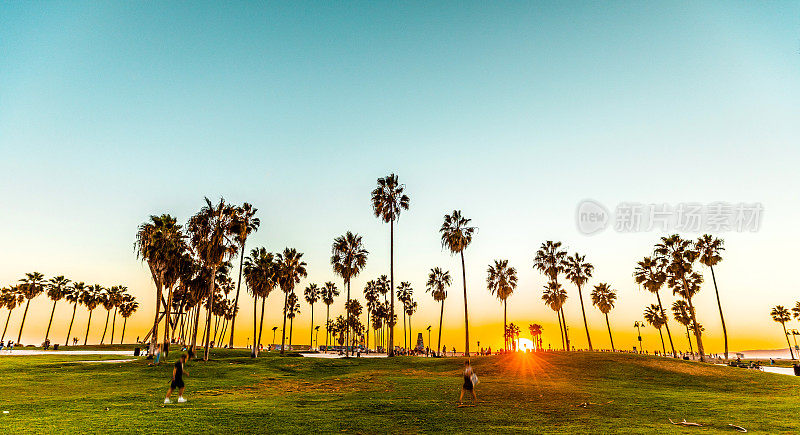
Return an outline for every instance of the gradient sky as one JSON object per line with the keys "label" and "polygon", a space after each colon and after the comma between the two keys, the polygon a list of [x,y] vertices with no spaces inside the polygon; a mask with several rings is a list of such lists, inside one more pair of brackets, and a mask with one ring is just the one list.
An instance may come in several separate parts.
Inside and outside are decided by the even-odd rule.
{"label": "gradient sky", "polygon": [[[485,288],[486,267],[492,259],[506,258],[519,270],[520,286],[509,301],[509,321],[544,324],[546,343],[557,344],[558,329],[554,313],[539,301],[544,278],[530,268],[539,243],[556,238],[597,266],[592,284],[609,281],[619,292],[618,307],[610,314],[617,347],[630,349],[635,343],[633,323],[654,298],[638,289],[630,276],[636,261],[649,253],[659,233],[581,235],[574,226],[575,205],[589,197],[612,207],[619,202],[762,202],[765,212],[761,232],[722,234],[728,247],[717,273],[733,350],[781,347],[781,328],[768,317],[770,306],[794,304],[798,297],[793,254],[800,243],[797,226],[800,152],[800,5],[796,2],[722,2],[521,3],[487,2],[322,3],[0,2],[0,195],[0,285],[10,285],[30,270],[103,285],[126,284],[143,305],[128,325],[128,337],[144,334],[152,317],[154,292],[149,273],[132,252],[136,227],[151,214],[171,213],[183,222],[200,207],[205,196],[255,204],[263,226],[247,243],[276,251],[290,245],[305,253],[311,275],[299,287],[334,279],[328,262],[331,240],[349,229],[361,233],[371,253],[367,267],[352,288],[360,297],[364,282],[388,270],[388,228],[372,216],[368,196],[378,177],[395,171],[407,186],[412,208],[401,217],[396,236],[396,279],[411,281],[421,308],[413,320],[416,330],[437,322],[438,308],[423,290],[428,268],[441,265],[459,277],[459,264],[440,248],[438,228],[445,213],[460,208],[480,229],[466,256],[473,339],[497,348],[502,342],[502,309]],[[720,351],[722,342],[713,289],[708,283],[696,301],[709,352]],[[463,349],[463,309],[459,286],[454,286],[446,303],[443,344]],[[43,296],[32,302],[23,342],[41,342],[52,304]],[[575,346],[585,346],[576,291],[568,285],[567,319]],[[609,347],[600,312],[586,309],[596,347]],[[296,343],[308,343],[308,305],[304,305],[295,325]],[[280,299],[269,298],[266,328],[279,324]],[[55,313],[57,342],[72,312],[63,304]],[[99,340],[104,313],[97,312],[89,340]],[[87,314],[80,309],[73,335],[83,337]],[[647,328],[644,348],[656,348],[657,332]],[[16,310],[9,328],[15,340],[22,310]],[[243,345],[252,332],[243,326],[236,343]],[[252,303],[244,297],[242,313],[251,313]],[[676,337],[677,347],[687,349],[685,338]]]}

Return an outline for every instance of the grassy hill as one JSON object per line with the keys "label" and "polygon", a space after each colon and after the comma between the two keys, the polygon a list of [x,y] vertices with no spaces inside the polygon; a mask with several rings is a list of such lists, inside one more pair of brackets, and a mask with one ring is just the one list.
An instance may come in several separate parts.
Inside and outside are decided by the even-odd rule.
{"label": "grassy hill", "polygon": [[[330,360],[266,355],[254,361],[243,351],[217,350],[211,362],[191,361],[187,366],[187,404],[162,405],[176,353],[159,367],[148,366],[146,360],[124,363],[100,364],[77,363],[81,360],[115,359],[120,357],[52,356],[0,357],[0,410],[10,411],[0,416],[3,429],[14,432],[175,432],[182,431],[245,432],[268,431],[307,433],[313,431],[368,433],[381,432],[478,432],[601,433],[616,432],[645,433],[667,430],[686,433],[733,432],[728,423],[745,427],[751,432],[800,433],[798,418],[800,378],[649,356],[602,353],[551,353],[473,358],[473,366],[481,381],[477,389],[479,406],[457,408],[464,358],[430,359],[414,358]],[[702,423],[702,428],[681,428],[670,425],[668,418]]]}

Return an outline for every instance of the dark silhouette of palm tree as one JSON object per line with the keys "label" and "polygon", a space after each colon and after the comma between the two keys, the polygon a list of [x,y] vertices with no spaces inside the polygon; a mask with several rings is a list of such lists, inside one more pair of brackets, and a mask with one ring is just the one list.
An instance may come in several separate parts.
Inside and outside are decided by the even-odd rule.
{"label": "dark silhouette of palm tree", "polygon": [[535,324],[529,324],[529,329],[536,351],[540,351],[542,346],[541,344],[542,326],[538,324],[534,323]]}
{"label": "dark silhouette of palm tree", "polygon": [[320,298],[320,290],[317,285],[312,283],[305,288],[304,295],[305,300],[310,306],[311,316],[310,339],[310,350],[313,350],[313,344],[314,322],[314,303],[318,302]]}
{"label": "dark silhouette of palm tree", "polygon": [[[350,286],[351,280],[359,274],[365,268],[368,255],[368,251],[364,248],[361,236],[352,232],[348,231],[345,235],[337,237],[334,241],[332,247],[332,252],[331,263],[334,273],[342,277],[347,294],[346,307],[350,300]],[[353,321],[348,318],[346,321],[345,340],[349,344],[350,330]],[[346,356],[350,355],[349,346],[346,349]]]}
{"label": "dark silhouette of palm tree", "polygon": [[45,337],[45,341],[48,341],[49,335],[57,302],[64,298],[71,291],[69,286],[70,280],[61,275],[50,279],[47,284],[47,296],[53,301],[53,305]]}
{"label": "dark silhouette of palm tree", "polygon": [[293,324],[293,320],[297,314],[300,314],[300,305],[299,300],[295,293],[293,292],[288,295],[287,306],[287,317],[290,323],[289,340],[289,349],[292,350]]}
{"label": "dark silhouette of palm tree", "polygon": [[234,303],[233,315],[230,322],[230,329],[229,348],[233,348],[234,342],[235,325],[242,278],[244,257],[245,257],[245,247],[246,241],[250,234],[257,231],[260,225],[260,219],[254,216],[257,211],[251,204],[245,202],[242,207],[237,207],[236,210],[232,231],[235,235],[235,241],[240,247],[240,260],[239,275]]}
{"label": "dark silhouette of palm tree", "polygon": [[644,315],[644,319],[651,325],[658,330],[660,337],[662,345],[662,350],[664,354],[666,354],[665,343],[663,339],[663,335],[661,329],[667,322],[666,314],[660,306],[655,304],[652,304],[645,308]]}
{"label": "dark silhouette of palm tree", "polygon": [[438,267],[430,269],[426,286],[428,292],[429,291],[436,302],[440,302],[441,306],[440,311],[440,319],[438,332],[437,351],[437,355],[439,355],[441,350],[441,338],[444,306],[444,302],[447,297],[447,288],[451,285],[452,281],[451,277],[448,271],[444,271]]}
{"label": "dark silhouette of palm tree", "polygon": [[595,285],[591,294],[592,302],[604,315],[606,320],[612,351],[615,351],[608,314],[614,307],[616,298],[616,291],[611,288],[607,283],[600,283]]}
{"label": "dark silhouette of palm tree", "polygon": [[[507,330],[507,300],[513,293],[517,285],[517,273],[515,268],[508,265],[508,260],[495,260],[494,265],[490,265],[487,270],[487,287],[490,293],[498,298],[503,305],[503,309],[504,331]],[[509,350],[507,338],[504,343],[504,349]]]}
{"label": "dark silhouette of palm tree", "polygon": [[729,356],[727,331],[717,284],[715,277],[714,267],[722,261],[721,253],[725,248],[723,247],[724,241],[718,238],[713,238],[710,234],[705,234],[696,241],[695,245],[700,254],[699,262],[704,265],[710,268],[718,304],[718,308],[722,325],[724,340],[725,359],[727,360]]}
{"label": "dark silhouette of palm tree", "polygon": [[27,273],[25,278],[19,280],[22,284],[18,285],[20,293],[27,299],[24,313],[18,336],[17,343],[21,343],[21,337],[28,310],[30,301],[39,295],[45,290],[44,283],[44,276],[38,272],[34,272],[30,273]]}
{"label": "dark silhouette of palm tree", "polygon": [[85,288],[80,297],[80,302],[86,307],[89,312],[89,317],[88,317],[86,334],[85,335],[84,346],[87,344],[93,310],[102,302],[102,294],[105,289],[101,286],[97,284]]}
{"label": "dark silhouette of palm tree", "polygon": [[67,301],[73,304],[73,311],[66,339],[65,346],[68,346],[76,312],[78,304],[81,302],[81,297],[86,287],[84,282],[76,282],[70,287],[70,291],[65,296]]}
{"label": "dark silhouette of palm tree", "polygon": [[689,342],[690,352],[693,356],[694,355],[691,338],[690,328],[692,324],[692,320],[689,311],[689,307],[685,300],[678,300],[672,303],[671,309],[673,313],[673,318],[680,324],[685,326],[687,338]]}
{"label": "dark silhouette of palm tree", "polygon": [[0,302],[8,311],[7,321],[6,321],[2,336],[0,337],[0,341],[4,341],[4,337],[6,333],[12,311],[24,302],[25,298],[23,294],[19,290],[18,285],[10,288],[4,288],[0,294]]}
{"label": "dark silhouette of palm tree", "polygon": [[120,285],[115,288],[116,291],[112,293],[112,302],[114,305],[114,314],[112,320],[112,327],[110,344],[114,344],[115,327],[116,323],[116,317],[119,309],[125,301],[127,294],[127,287]]}
{"label": "dark silhouette of palm tree", "polygon": [[578,291],[584,325],[587,337],[588,347],[591,352],[593,348],[588,328],[588,324],[586,319],[582,294],[582,288],[588,281],[591,277],[594,269],[593,265],[585,261],[585,257],[575,253],[572,257],[567,257],[564,265],[566,278],[573,283],[577,287]]}
{"label": "dark silhouette of palm tree", "polygon": [[[257,357],[259,352],[263,327],[263,319],[266,299],[272,291],[277,285],[277,265],[275,261],[275,256],[262,247],[251,250],[250,256],[245,259],[244,270],[244,279],[247,285],[247,290],[254,297],[253,324],[253,344],[251,352],[251,357]],[[259,324],[257,313],[258,312],[258,298],[261,298],[261,319]]]}
{"label": "dark silhouette of palm tree", "polygon": [[[368,328],[370,324],[370,320],[371,314],[373,314],[380,303],[379,300],[379,294],[378,285],[376,280],[371,280],[366,283],[364,290],[364,297],[366,301],[366,307],[367,319],[366,324]],[[366,335],[366,346],[369,350],[369,332]]]}
{"label": "dark silhouette of palm tree", "polygon": [[464,256],[464,250],[468,247],[472,240],[477,228],[470,225],[471,220],[463,217],[460,210],[455,210],[450,214],[444,216],[444,221],[440,229],[442,247],[448,249],[452,255],[459,254],[461,258],[464,302],[465,340],[465,355],[470,356],[469,346],[470,342],[469,337],[469,319]]}
{"label": "dark silhouette of palm tree", "polygon": [[785,323],[791,320],[791,316],[789,310],[784,307],[779,305],[773,308],[770,313],[771,316],[774,321],[781,324],[783,329],[785,339],[789,348],[792,360],[795,359],[792,347],[788,337],[788,334],[786,330]]}
{"label": "dark silhouette of palm tree", "polygon": [[[658,305],[662,312],[665,312],[660,297],[660,290],[666,282],[667,278],[666,269],[667,263],[663,258],[655,257],[644,257],[644,260],[638,262],[633,275],[635,282],[641,285],[648,291],[656,295],[657,299]],[[668,322],[669,321],[665,321],[664,325],[666,329],[672,352],[673,357],[677,357]]]}
{"label": "dark silhouette of palm tree", "polygon": [[335,284],[329,281],[330,282],[326,282],[322,290],[322,301],[326,306],[326,352],[329,345],[329,339],[332,335],[333,332],[329,325],[333,325],[330,319],[330,306],[333,304],[335,297],[339,297],[340,293]]}
{"label": "dark silhouette of palm tree", "polygon": [[567,298],[566,292],[559,283],[551,280],[544,287],[542,298],[546,305],[556,312],[561,333],[562,349],[567,350],[565,338],[564,329],[561,316],[562,308]]}
{"label": "dark silhouette of palm tree", "polygon": [[[372,207],[375,216],[390,224],[390,274],[389,287],[390,291],[394,286],[393,263],[393,248],[394,222],[398,220],[402,210],[408,210],[410,203],[410,198],[404,192],[405,188],[404,184],[399,183],[398,178],[394,173],[377,179],[377,187],[372,191],[371,196]],[[389,327],[389,356],[394,356],[394,324],[390,322]],[[390,318],[394,317],[394,296],[392,293],[391,297],[390,314]]]}
{"label": "dark silhouette of palm tree", "polygon": [[567,254],[565,250],[561,249],[562,242],[545,241],[536,252],[533,264],[533,268],[544,274],[550,282],[554,284],[551,288],[555,291],[555,289],[562,289],[558,291],[563,291],[563,299],[558,308],[559,314],[560,327],[562,334],[562,344],[566,350],[570,350],[570,342],[567,330],[566,321],[563,310],[563,304],[566,299],[566,292],[563,290],[558,282],[559,275],[564,273],[566,265],[565,263]]}
{"label": "dark silhouette of palm tree", "polygon": [[298,252],[293,248],[285,248],[282,254],[276,254],[277,274],[277,281],[279,286],[285,295],[283,311],[283,322],[281,346],[280,354],[285,354],[285,347],[286,331],[285,331],[287,315],[289,314],[289,295],[294,293],[294,289],[301,279],[307,276],[306,264],[302,259],[303,254]]}
{"label": "dark silhouette of palm tree", "polygon": [[408,299],[404,304],[405,313],[408,318],[408,329],[409,337],[408,335],[409,343],[409,350],[415,349],[415,345],[412,338],[413,334],[411,324],[411,319],[413,314],[417,311],[418,307],[417,302],[413,300],[413,299],[410,295]]}
{"label": "dark silhouette of palm tree", "polygon": [[139,303],[135,301],[133,297],[127,294],[128,297],[124,303],[120,307],[120,313],[124,320],[121,339],[120,340],[120,344],[124,344],[124,335],[126,327],[127,319],[135,312],[136,312],[139,306]]}
{"label": "dark silhouette of palm tree", "polygon": [[409,282],[401,282],[397,287],[396,291],[396,295],[399,302],[402,303],[403,307],[402,313],[403,317],[404,327],[403,331],[404,335],[404,349],[410,349],[409,345],[406,340],[408,336],[407,334],[406,321],[406,305],[413,295],[413,290]]}

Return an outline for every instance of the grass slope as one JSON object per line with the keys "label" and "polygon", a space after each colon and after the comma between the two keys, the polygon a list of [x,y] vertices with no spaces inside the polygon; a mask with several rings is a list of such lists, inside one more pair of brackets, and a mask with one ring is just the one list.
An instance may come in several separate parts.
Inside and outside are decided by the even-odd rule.
{"label": "grass slope", "polygon": [[[88,364],[75,361],[121,358],[117,356],[56,356],[0,357],[0,410],[8,410],[10,414],[0,414],[0,424],[6,432],[67,432],[74,433],[211,431],[216,432],[353,432],[357,433],[428,432],[647,433],[666,430],[686,433],[733,432],[728,423],[744,426],[751,432],[799,433],[800,423],[795,417],[800,404],[797,394],[800,379],[788,376],[638,355],[595,353],[553,353],[483,357],[472,360],[481,382],[477,390],[480,403],[477,407],[456,408],[463,358],[432,359],[414,358],[330,360],[266,355],[254,361],[243,351],[216,350],[212,362],[191,361],[187,367],[187,404],[162,405],[176,352],[161,367],[148,366],[145,360],[127,363]],[[682,428],[670,425],[667,418],[703,423],[703,428]],[[575,406],[588,401],[587,408]]]}

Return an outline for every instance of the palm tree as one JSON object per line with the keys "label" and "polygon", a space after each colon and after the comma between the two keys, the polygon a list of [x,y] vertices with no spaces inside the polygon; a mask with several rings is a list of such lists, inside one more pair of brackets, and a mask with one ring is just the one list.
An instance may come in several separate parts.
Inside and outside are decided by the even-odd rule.
{"label": "palm tree", "polygon": [[711,271],[713,284],[714,284],[722,326],[724,339],[725,359],[728,360],[728,340],[726,326],[725,322],[714,271],[714,266],[722,261],[721,252],[726,248],[722,247],[724,243],[722,239],[714,238],[710,234],[706,234],[697,239],[695,245],[700,254],[699,262],[704,265],[709,267]]}
{"label": "palm tree", "polygon": [[663,339],[663,335],[661,329],[667,322],[666,314],[660,306],[655,304],[652,304],[645,308],[644,315],[644,319],[650,324],[658,330],[662,344],[662,348],[663,354],[666,354],[665,344]]}
{"label": "palm tree", "polygon": [[27,301],[20,328],[17,343],[21,343],[21,337],[28,310],[29,306],[31,300],[41,294],[44,290],[44,276],[38,272],[33,272],[31,273],[26,273],[26,277],[20,280],[19,290],[23,296],[27,299]]}
{"label": "palm tree", "polygon": [[413,314],[417,311],[418,305],[415,300],[414,302],[410,295],[404,305],[405,314],[408,318],[409,344],[409,350],[413,350],[415,346],[414,346],[412,338],[413,335],[411,325],[411,318]]}
{"label": "palm tree", "polygon": [[[252,249],[250,255],[245,259],[244,270],[244,277],[249,293],[254,297],[253,314],[253,344],[251,352],[251,357],[256,357],[258,356],[263,328],[263,321],[266,299],[273,290],[278,284],[277,279],[278,267],[275,256],[263,247]],[[261,298],[261,319],[259,324],[257,313],[258,312],[258,298]]]}
{"label": "palm tree", "polygon": [[[494,265],[490,265],[487,270],[487,286],[490,293],[498,298],[503,305],[504,332],[507,328],[507,300],[514,291],[517,285],[517,273],[514,267],[508,267],[508,260],[495,260]],[[508,340],[504,340],[505,350],[508,350]]]}
{"label": "palm tree", "polygon": [[430,270],[426,287],[431,294],[435,301],[441,303],[439,328],[438,332],[437,355],[440,353],[441,347],[441,340],[442,326],[444,306],[444,302],[447,296],[447,287],[451,286],[452,280],[449,271],[444,271],[438,267],[435,267]]}
{"label": "palm tree", "polygon": [[413,290],[409,282],[401,282],[397,287],[396,291],[396,295],[399,302],[403,304],[403,308],[402,312],[404,325],[404,348],[409,348],[409,347],[406,341],[407,336],[406,319],[406,312],[405,308],[408,302],[411,298],[413,294]]}
{"label": "palm tree", "polygon": [[[175,218],[167,214],[159,216],[151,215],[149,222],[141,224],[138,228],[134,247],[136,251],[137,257],[148,264],[154,284],[156,288],[154,320],[149,351],[149,355],[154,355],[158,339],[158,333],[161,310],[161,304],[166,276],[168,269],[178,255],[183,250],[184,242],[180,226]],[[165,307],[166,311],[170,307]]]}
{"label": "palm tree", "polygon": [[121,286],[116,286],[116,291],[112,293],[112,302],[114,306],[114,315],[112,319],[112,328],[110,344],[114,345],[113,344],[114,340],[116,319],[117,313],[122,304],[126,302],[126,297],[130,295],[127,294],[127,287],[119,285]]}
{"label": "palm tree", "polygon": [[694,355],[691,338],[690,329],[691,324],[692,326],[692,321],[691,317],[689,313],[689,307],[685,300],[678,300],[673,303],[671,308],[672,310],[674,319],[679,323],[685,326],[687,338],[689,342],[690,352],[693,356]]}
{"label": "palm tree", "polygon": [[541,350],[541,344],[542,326],[534,323],[529,325],[529,331],[530,331],[535,348],[536,351]]}
{"label": "palm tree", "polygon": [[[666,261],[667,284],[672,288],[674,294],[681,296],[687,302],[693,325],[698,325],[696,314],[692,301],[693,297],[699,292],[703,280],[701,275],[693,270],[693,266],[700,256],[700,254],[689,240],[682,239],[678,234],[667,237],[662,237],[661,242],[656,245],[655,252],[656,256]],[[701,361],[705,361],[704,350],[701,328],[693,328]]]}
{"label": "palm tree", "polygon": [[[345,235],[337,237],[334,241],[332,247],[332,252],[331,263],[336,274],[343,278],[347,293],[346,306],[350,299],[350,283],[352,278],[356,277],[365,266],[367,261],[368,251],[364,249],[361,236],[348,231]],[[352,321],[348,318],[345,334],[345,339],[349,344],[349,338],[350,332],[349,328]],[[349,356],[349,346],[345,354]]]}
{"label": "palm tree", "polygon": [[190,241],[199,259],[202,266],[210,271],[209,287],[207,296],[207,310],[205,330],[204,358],[205,362],[209,358],[211,335],[211,325],[217,272],[221,265],[226,262],[239,250],[233,238],[234,220],[236,213],[236,208],[226,203],[223,198],[215,205],[206,197],[205,204],[198,213],[191,217],[187,227]]}
{"label": "palm tree", "polygon": [[289,340],[289,349],[292,350],[293,324],[293,320],[300,311],[300,306],[298,298],[294,292],[288,295],[288,300],[287,317],[290,323]]}
{"label": "palm tree", "polygon": [[518,342],[514,340],[517,340],[520,334],[520,328],[512,322],[506,326],[504,335],[507,340],[511,339],[513,350],[516,351],[519,347]]}
{"label": "palm tree", "polygon": [[550,280],[544,287],[542,298],[546,305],[556,312],[560,329],[562,342],[562,349],[567,350],[561,315],[563,305],[567,298],[566,292],[559,283]]}
{"label": "palm tree", "polygon": [[329,345],[329,338],[333,332],[329,327],[332,323],[330,319],[330,306],[334,303],[334,298],[340,295],[339,291],[334,283],[329,281],[325,283],[324,287],[321,291],[321,295],[322,301],[326,306],[326,353]]}
{"label": "palm tree", "polygon": [[313,350],[313,343],[314,321],[314,311],[313,307],[316,302],[320,300],[320,291],[319,287],[315,284],[311,284],[304,290],[304,297],[306,302],[310,305],[311,315],[310,342],[310,350]]}
{"label": "palm tree", "polygon": [[785,336],[792,360],[795,359],[791,345],[786,330],[785,323],[791,320],[791,316],[789,310],[788,310],[782,306],[778,305],[771,310],[770,314],[773,320],[781,324],[783,329],[784,335]]}
{"label": "palm tree", "polygon": [[594,286],[594,289],[591,294],[592,302],[605,316],[611,344],[612,351],[615,351],[613,341],[613,337],[611,332],[608,314],[614,307],[616,296],[616,291],[611,288],[607,283],[600,283]]}
{"label": "palm tree", "polygon": [[70,290],[69,283],[71,281],[63,276],[58,276],[50,279],[47,285],[47,296],[54,302],[45,337],[45,342],[48,341],[51,326],[57,302],[66,297]]}
{"label": "palm tree", "polygon": [[[408,210],[410,202],[410,198],[404,194],[405,185],[399,183],[398,178],[394,173],[377,179],[377,187],[371,192],[371,199],[374,215],[390,225],[390,269],[389,292],[394,287],[393,262],[393,248],[394,222],[398,220],[402,210]],[[394,323],[389,323],[389,356],[394,356]],[[394,318],[394,296],[392,293],[391,297],[390,314],[390,318]]]}
{"label": "palm tree", "polygon": [[0,294],[0,299],[2,302],[2,306],[8,309],[8,314],[2,336],[0,337],[0,341],[4,341],[4,337],[6,333],[12,311],[24,302],[25,298],[23,294],[19,290],[19,286],[8,288],[4,288]]}
{"label": "palm tree", "polygon": [[592,351],[593,349],[586,319],[582,294],[582,286],[586,284],[591,277],[594,269],[593,265],[585,261],[585,257],[576,253],[571,257],[567,256],[565,263],[565,275],[568,280],[575,284],[578,290],[579,297],[589,350]]}
{"label": "palm tree", "polygon": [[124,344],[124,336],[127,320],[139,307],[139,303],[134,300],[131,296],[120,308],[120,313],[124,320],[122,332],[122,336],[120,340],[120,344]]}
{"label": "palm tree", "polygon": [[[366,301],[367,312],[367,319],[366,323],[367,327],[367,331],[370,324],[370,314],[373,313],[379,304],[378,297],[379,299],[379,293],[377,281],[371,280],[366,283],[364,290],[364,297]],[[367,349],[369,349],[369,335],[367,332],[366,339]]]}
{"label": "palm tree", "polygon": [[[110,312],[114,307],[118,298],[119,291],[117,286],[113,286],[110,288],[105,290],[105,291],[101,296],[100,302],[107,311],[107,316],[103,333],[101,339],[100,344],[102,345],[107,332],[107,328],[110,318]],[[169,322],[169,319],[166,321]]]}
{"label": "palm tree", "polygon": [[[558,282],[558,276],[565,272],[565,258],[567,254],[565,250],[561,249],[562,243],[560,242],[547,241],[542,243],[534,258],[533,268],[544,274],[553,285],[552,289],[561,289],[560,284]],[[566,291],[560,290],[564,292],[562,304],[558,307],[560,326],[562,333],[562,344],[566,350],[570,350],[570,342],[567,330],[563,308],[563,303],[566,299]]]}
{"label": "palm tree", "polygon": [[796,306],[791,309],[793,317],[796,319],[800,318],[800,302],[796,302]]}
{"label": "palm tree", "polygon": [[70,324],[67,335],[65,346],[68,346],[72,328],[78,304],[81,300],[82,295],[85,290],[85,282],[75,282],[71,287],[69,293],[66,294],[65,297],[67,301],[73,304],[73,311]]}
{"label": "palm tree", "polygon": [[102,295],[104,288],[101,286],[96,284],[86,288],[81,295],[80,302],[88,309],[89,313],[84,343],[84,346],[87,345],[88,339],[88,335],[90,328],[92,313],[94,310],[102,300]]}
{"label": "palm tree", "polygon": [[242,207],[237,207],[233,224],[232,232],[235,234],[235,241],[240,247],[240,260],[239,275],[234,303],[233,314],[230,325],[230,331],[229,348],[233,348],[236,316],[238,309],[238,304],[241,285],[246,241],[250,234],[257,231],[260,225],[260,219],[254,216],[257,211],[251,204],[245,202]]}
{"label": "palm tree", "polygon": [[459,210],[455,210],[450,214],[444,216],[444,221],[440,229],[442,247],[448,249],[452,255],[459,254],[461,258],[463,286],[464,293],[465,333],[465,355],[469,356],[469,320],[465,270],[464,251],[470,244],[477,228],[469,226],[471,219],[464,218]]}
{"label": "palm tree", "polygon": [[[667,275],[665,269],[667,264],[663,258],[653,257],[644,257],[644,260],[638,262],[633,275],[635,282],[643,286],[648,291],[656,295],[659,307],[662,312],[665,312],[660,297],[660,291],[667,279]],[[671,347],[673,357],[677,357],[668,323],[665,318],[665,325]]]}
{"label": "palm tree", "polygon": [[303,278],[307,276],[306,267],[306,263],[301,260],[303,254],[296,251],[295,249],[285,248],[282,254],[276,254],[277,280],[279,285],[285,296],[283,312],[283,323],[281,349],[280,353],[284,355],[286,333],[285,329],[287,316],[289,312],[289,293],[293,294],[295,286]]}

